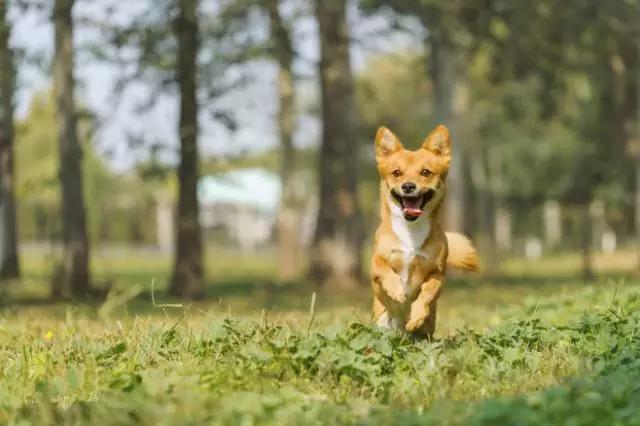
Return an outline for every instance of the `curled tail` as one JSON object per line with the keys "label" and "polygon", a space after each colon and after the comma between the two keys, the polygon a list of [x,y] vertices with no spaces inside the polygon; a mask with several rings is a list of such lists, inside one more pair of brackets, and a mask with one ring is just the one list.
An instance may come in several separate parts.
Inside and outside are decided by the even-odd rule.
{"label": "curled tail", "polygon": [[479,268],[479,260],[477,252],[471,241],[465,236],[459,233],[447,232],[445,233],[448,245],[448,252],[447,265],[450,267],[471,271],[477,271]]}

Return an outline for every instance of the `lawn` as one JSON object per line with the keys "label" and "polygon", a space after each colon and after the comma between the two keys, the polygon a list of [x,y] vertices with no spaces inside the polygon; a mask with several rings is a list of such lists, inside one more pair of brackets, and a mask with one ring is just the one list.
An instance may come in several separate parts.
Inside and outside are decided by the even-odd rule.
{"label": "lawn", "polygon": [[[493,278],[451,278],[443,295],[435,342],[415,341],[402,335],[381,332],[369,326],[369,293],[345,295],[326,291],[317,292],[303,284],[279,284],[271,278],[268,259],[247,260],[254,268],[230,267],[231,258],[208,266],[212,280],[207,301],[182,305],[165,298],[162,289],[167,269],[161,259],[150,258],[145,261],[128,256],[121,264],[114,259],[99,272],[102,278],[114,280],[114,289],[105,303],[77,306],[62,302],[51,306],[39,299],[47,266],[37,258],[28,260],[26,284],[9,287],[0,320],[0,424],[142,424],[146,425],[179,424],[454,424],[640,424],[640,282],[621,271],[606,271],[605,278],[588,285],[573,278],[574,270],[562,270],[551,260],[553,276],[544,276],[545,262],[534,268],[514,262],[508,265],[509,275]],[[157,284],[152,298],[150,290],[154,277]]]}

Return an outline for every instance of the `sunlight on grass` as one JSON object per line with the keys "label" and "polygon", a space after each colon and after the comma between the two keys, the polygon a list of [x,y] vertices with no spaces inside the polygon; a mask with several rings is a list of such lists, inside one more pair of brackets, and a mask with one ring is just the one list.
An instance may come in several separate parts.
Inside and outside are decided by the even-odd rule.
{"label": "sunlight on grass", "polygon": [[[155,283],[166,279],[168,259],[139,253],[97,262],[95,269],[101,280],[111,276],[115,283],[105,301],[92,304],[47,303],[44,260],[30,257],[25,263],[28,281],[11,284],[0,319],[0,413],[0,423],[144,424],[209,423],[278,424],[390,424],[412,422],[443,424],[512,424],[518,411],[526,414],[530,424],[581,422],[598,418],[603,425],[619,414],[617,405],[600,405],[599,412],[563,409],[571,393],[588,402],[589,389],[597,387],[602,402],[614,397],[609,390],[614,381],[620,394],[626,395],[634,389],[629,380],[640,379],[640,370],[623,362],[624,353],[640,354],[640,281],[605,278],[588,286],[557,268],[554,259],[541,261],[553,273],[489,277],[452,276],[440,300],[435,342],[420,341],[370,328],[370,289],[350,294],[315,289],[304,283],[280,284],[272,280],[273,265],[268,254],[257,260],[224,255],[208,257],[208,270],[212,278],[206,300],[186,304],[167,297]],[[623,367],[628,381],[618,379]],[[556,402],[540,406],[537,400]]]}

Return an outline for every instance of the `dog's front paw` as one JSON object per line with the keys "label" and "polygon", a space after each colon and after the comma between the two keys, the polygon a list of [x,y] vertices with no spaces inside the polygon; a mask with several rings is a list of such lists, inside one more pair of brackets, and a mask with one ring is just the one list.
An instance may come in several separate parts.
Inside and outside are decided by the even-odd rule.
{"label": "dog's front paw", "polygon": [[416,332],[420,327],[424,324],[425,318],[418,318],[416,319],[410,319],[405,325],[405,330],[410,333]]}
{"label": "dog's front paw", "polygon": [[398,285],[386,289],[387,294],[391,300],[395,302],[400,304],[404,304],[406,302],[407,298],[407,297],[402,286]]}
{"label": "dog's front paw", "polygon": [[422,326],[429,315],[428,309],[427,307],[427,311],[421,312],[419,313],[412,311],[409,319],[405,325],[405,331],[412,333],[418,331]]}

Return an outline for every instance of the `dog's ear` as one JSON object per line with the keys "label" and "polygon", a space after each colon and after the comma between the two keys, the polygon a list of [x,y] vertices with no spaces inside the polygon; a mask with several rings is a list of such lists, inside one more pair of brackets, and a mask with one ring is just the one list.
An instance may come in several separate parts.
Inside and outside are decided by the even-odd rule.
{"label": "dog's ear", "polygon": [[380,159],[392,154],[404,148],[403,146],[398,138],[390,130],[385,127],[380,127],[376,133],[375,144],[375,148],[376,158]]}
{"label": "dog's ear", "polygon": [[422,144],[422,148],[431,152],[443,158],[450,159],[451,151],[451,139],[449,130],[443,125],[438,125],[426,138]]}

